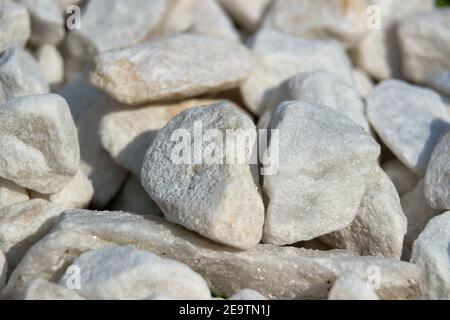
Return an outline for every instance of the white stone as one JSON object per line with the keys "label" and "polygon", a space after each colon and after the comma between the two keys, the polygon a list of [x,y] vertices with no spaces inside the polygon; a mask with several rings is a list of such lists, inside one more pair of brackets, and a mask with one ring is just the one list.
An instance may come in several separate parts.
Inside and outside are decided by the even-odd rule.
{"label": "white stone", "polygon": [[7,270],[7,263],[6,258],[1,250],[0,251],[0,293],[3,288],[5,284],[6,280]]}
{"label": "white stone", "polygon": [[425,197],[432,208],[440,210],[450,210],[450,129],[440,140],[436,146],[431,156],[425,177]]}
{"label": "white stone", "polygon": [[403,242],[407,229],[407,221],[400,203],[400,199],[394,186],[390,180],[380,167],[375,167],[367,178],[366,182],[365,193],[363,197],[356,216],[352,223],[347,228],[332,233],[321,238],[321,240],[334,248],[347,249],[364,256],[369,255],[377,255],[400,259],[402,254]]}
{"label": "white stone", "polygon": [[375,89],[368,98],[367,111],[369,121],[382,140],[397,157],[402,162],[417,175],[423,176],[425,172],[431,154],[438,140],[449,126],[450,118],[445,107],[436,93],[427,89],[411,85],[401,81],[393,80],[385,80]]}
{"label": "white stone", "polygon": [[397,33],[397,24],[404,18],[416,12],[427,11],[431,10],[434,6],[434,0],[410,0],[406,1],[384,0],[368,0],[367,4],[370,9],[367,20],[371,28],[363,39],[358,45],[353,56],[356,65],[378,80],[381,80],[394,77],[396,78],[401,77],[401,67],[400,54]]}
{"label": "white stone", "polygon": [[[242,249],[248,249],[260,242],[264,220],[264,207],[259,188],[257,165],[252,163],[251,153],[255,151],[257,141],[255,126],[250,118],[233,105],[227,102],[189,109],[179,114],[162,129],[158,133],[148,150],[142,167],[141,180],[145,189],[162,210],[169,221],[179,224],[208,238],[230,246]],[[191,141],[184,141],[189,137],[183,136],[183,143],[193,150],[193,156],[180,163],[177,158],[181,144],[171,138],[173,133],[177,136],[181,131],[190,133]],[[247,149],[239,154],[237,150],[224,151],[224,146],[240,139],[247,139]],[[215,135],[207,137],[198,136],[209,130],[217,130],[222,137]],[[204,155],[199,160],[194,149],[199,150]],[[242,161],[236,164],[233,160],[242,154]],[[202,129],[202,133],[197,129],[200,122]],[[187,148],[182,153],[188,153]],[[210,156],[214,151],[216,156]]]}
{"label": "white stone", "polygon": [[267,300],[267,298],[266,298],[258,292],[254,290],[250,289],[244,289],[232,295],[228,300]]}
{"label": "white stone", "polygon": [[32,281],[25,293],[24,300],[87,300],[78,294],[75,290],[71,290],[57,284],[41,279],[37,279]]}
{"label": "white stone", "polygon": [[435,300],[437,299],[450,300],[450,245],[450,212],[447,212],[429,221],[425,229],[414,243],[412,253],[411,262],[419,266],[421,270],[421,286],[423,298]]}
{"label": "white stone", "polygon": [[135,46],[103,53],[96,58],[95,69],[91,74],[90,80],[93,84],[107,92],[119,101],[128,104],[138,104],[161,100],[176,100],[196,96],[207,93],[235,88],[246,78],[250,71],[252,64],[251,56],[246,48],[237,42],[225,39],[203,35],[185,34],[181,34],[159,40]]}
{"label": "white stone", "polygon": [[38,63],[47,81],[51,85],[56,85],[61,84],[64,80],[64,63],[63,58],[57,48],[53,45],[45,44],[38,48],[35,54]]}
{"label": "white stone", "polygon": [[362,97],[367,98],[374,88],[374,83],[373,81],[367,73],[361,69],[353,69],[352,73],[353,75],[353,81],[355,85],[355,88],[357,91],[361,96]]}
{"label": "white stone", "polygon": [[21,48],[11,48],[0,55],[0,104],[15,97],[28,95],[49,93],[50,89],[46,79],[35,59],[25,50]]}
{"label": "white stone", "polygon": [[82,208],[87,208],[93,198],[94,190],[91,182],[82,170],[78,170],[77,174],[74,177],[62,190],[58,192],[53,194],[47,195],[40,194],[36,192],[31,192],[31,198],[40,198],[48,201],[58,205],[61,207],[69,209]]}
{"label": "white stone", "polygon": [[[380,150],[379,146],[367,132],[344,115],[328,107],[299,101],[292,101],[281,104],[274,113],[269,129],[279,130],[279,165],[273,174],[264,176],[263,186],[268,201],[263,241],[270,244],[283,245],[312,239],[347,227],[354,220],[364,193],[366,178],[376,163]],[[271,140],[267,149],[276,147],[278,143]]]}
{"label": "white stone", "polygon": [[258,28],[265,13],[268,7],[272,2],[274,0],[248,0],[244,1],[240,0],[219,0],[219,2],[232,17],[236,22],[240,26],[248,31],[253,31]]}
{"label": "white stone", "polygon": [[67,103],[61,96],[54,94],[46,94],[20,97],[15,98],[0,106],[0,176],[28,189],[47,194],[58,192],[68,184],[78,171],[80,156],[78,139],[75,125]]}
{"label": "white stone", "polygon": [[[206,300],[211,298],[210,291],[204,279],[185,265],[175,260],[165,259],[146,251],[138,250],[130,246],[110,246],[103,248],[86,252],[75,259],[72,266],[77,266],[80,271],[80,287],[79,291],[81,295],[89,299],[116,299],[120,300],[131,299],[142,299],[155,294],[164,294],[179,300]],[[64,286],[72,274],[69,270],[60,278],[59,283]]]}
{"label": "white stone", "polygon": [[31,33],[30,26],[30,19],[29,14],[25,6],[15,2],[4,0],[0,2],[0,53],[11,47],[21,47],[25,45],[29,38]]}
{"label": "white stone", "polygon": [[416,83],[424,83],[430,80],[435,76],[445,70],[450,70],[450,40],[450,9],[441,9],[412,16],[402,21],[399,26],[398,35],[401,51],[402,70],[405,78]]}
{"label": "white stone", "polygon": [[28,249],[51,229],[56,218],[62,211],[62,209],[44,200],[38,199],[28,201],[19,203],[0,209],[0,250],[3,251],[7,259],[9,266],[15,266],[21,259]]}
{"label": "white stone", "polygon": [[385,172],[389,177],[393,183],[399,195],[402,196],[406,193],[414,189],[419,182],[420,178],[398,160],[394,159],[386,162],[381,166]]}
{"label": "white stone", "polygon": [[342,79],[351,84],[352,80],[351,64],[345,51],[339,43],[333,40],[307,40],[283,34],[274,30],[266,29],[261,29],[249,43],[255,57],[255,65],[250,74],[240,88],[248,109],[259,116],[265,109],[265,100],[270,91],[277,88],[280,84],[298,73],[319,70],[325,70],[334,73]]}
{"label": "white stone", "polygon": [[264,19],[264,26],[295,36],[314,39],[319,38],[335,38],[348,47],[353,46],[359,42],[367,32],[367,18],[366,11],[367,7],[365,1],[353,1],[331,0],[324,1],[310,0],[283,0],[274,2]]}
{"label": "white stone", "polygon": [[0,178],[0,209],[8,206],[13,204],[29,200],[29,197],[26,189],[17,185],[10,181]]}
{"label": "white stone", "polygon": [[31,26],[32,32],[30,40],[33,44],[41,45],[47,43],[56,45],[61,42],[65,35],[63,14],[62,16],[59,6],[56,0],[16,0],[26,6],[29,12],[31,20]]}
{"label": "white stone", "polygon": [[331,290],[330,291],[328,299],[331,300],[379,300],[379,298],[375,291],[371,287],[369,282],[363,280],[357,275],[351,272],[347,272],[340,276],[335,282]]}
{"label": "white stone", "polygon": [[212,292],[219,296],[230,296],[236,292],[248,288],[258,291],[269,299],[326,299],[331,285],[338,276],[348,271],[354,272],[364,280],[370,279],[375,267],[382,275],[379,279],[379,289],[376,290],[381,299],[417,299],[419,295],[419,270],[415,265],[381,257],[359,257],[345,251],[334,251],[326,252],[287,247],[280,247],[268,245],[259,245],[248,251],[237,251],[212,242],[185,229],[154,216],[142,217],[121,212],[97,212],[77,210],[65,213],[60,221],[50,233],[30,249],[20,264],[13,272],[3,294],[3,298],[21,298],[30,282],[38,278],[46,280],[57,279],[80,253],[110,245],[114,243],[118,245],[139,245],[139,249],[149,251],[160,256],[182,262],[203,276]]}

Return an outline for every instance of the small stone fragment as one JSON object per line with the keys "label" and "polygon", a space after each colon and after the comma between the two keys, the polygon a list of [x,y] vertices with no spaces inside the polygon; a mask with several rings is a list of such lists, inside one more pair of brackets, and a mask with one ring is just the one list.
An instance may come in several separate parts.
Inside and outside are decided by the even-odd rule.
{"label": "small stone fragment", "polygon": [[374,88],[374,83],[367,73],[361,69],[353,69],[352,73],[353,75],[353,81],[355,85],[355,88],[360,95],[361,97],[366,98],[368,97]]}
{"label": "small stone fragment", "polygon": [[29,197],[27,192],[25,188],[19,186],[10,181],[0,178],[0,209],[19,202],[28,201]]}
{"label": "small stone fragment", "polygon": [[351,272],[347,272],[340,276],[335,282],[329,294],[328,299],[331,300],[379,300],[379,298],[375,291],[370,287],[370,283],[362,279],[357,275]]}
{"label": "small stone fragment", "polygon": [[[202,277],[180,262],[173,260],[165,259],[146,251],[138,250],[130,246],[123,247],[119,246],[111,246],[86,252],[75,259],[72,265],[79,267],[81,287],[78,292],[88,299],[105,299],[109,300],[116,299],[120,300],[131,299],[143,299],[151,295],[158,294],[167,295],[177,300],[206,300],[211,298],[210,291]],[[71,276],[71,272],[66,272],[59,280],[59,285],[65,285],[67,279]]]}
{"label": "small stone fragment", "polygon": [[[279,163],[278,171],[264,177],[263,187],[268,200],[263,240],[266,243],[281,245],[291,244],[300,241],[310,240],[322,235],[345,228],[354,220],[364,193],[366,178],[376,163],[380,150],[379,146],[367,132],[344,115],[328,107],[299,101],[292,101],[281,104],[274,113],[269,129],[279,130]],[[267,149],[273,148],[273,144],[278,144],[276,140],[271,140]]]}
{"label": "small stone fragment", "polygon": [[28,189],[47,194],[58,192],[68,184],[78,171],[80,155],[76,128],[67,103],[61,96],[54,94],[45,94],[15,98],[0,106],[0,176]]}
{"label": "small stone fragment", "polygon": [[402,70],[406,79],[418,83],[424,83],[430,80],[435,76],[440,74],[444,70],[450,70],[450,33],[450,9],[441,9],[412,16],[402,21],[399,26],[398,34],[402,57]]}
{"label": "small stone fragment", "polygon": [[334,248],[345,249],[352,251],[364,256],[369,255],[377,255],[400,259],[402,254],[403,242],[407,229],[407,221],[400,204],[400,199],[394,186],[388,177],[379,167],[375,167],[367,178],[366,183],[366,189],[356,216],[352,223],[346,228],[332,233],[321,238],[321,240]]}
{"label": "small stone fragment", "polygon": [[228,300],[267,300],[267,298],[266,298],[258,292],[254,290],[250,289],[244,289],[232,295]]}
{"label": "small stone fragment", "polygon": [[24,300],[87,300],[78,294],[75,290],[71,290],[57,284],[41,279],[37,279],[32,281],[25,293]]}
{"label": "small stone fragment", "polygon": [[57,85],[61,84],[64,80],[64,63],[63,58],[57,48],[52,45],[46,44],[38,48],[36,55],[36,59],[47,81],[51,85]]}
{"label": "small stone fragment", "polygon": [[450,129],[440,140],[436,146],[431,156],[425,177],[425,197],[432,208],[439,210],[450,210]]}
{"label": "small stone fragment", "polygon": [[30,36],[30,18],[26,7],[19,3],[5,0],[0,2],[0,54],[8,48],[17,47],[21,47],[25,45]]}
{"label": "small stone fragment", "polygon": [[250,71],[252,64],[251,56],[246,48],[235,41],[203,35],[185,34],[180,34],[171,37],[135,46],[103,53],[96,58],[95,69],[91,74],[90,80],[93,84],[107,92],[116,99],[121,102],[129,104],[138,104],[161,100],[175,100],[197,96],[207,92],[210,93],[235,88],[246,78]]}
{"label": "small stone fragment", "polygon": [[0,104],[1,104],[15,97],[28,95],[49,93],[50,90],[46,79],[35,59],[25,50],[21,48],[12,48],[7,50],[0,55]]}
{"label": "small stone fragment", "polygon": [[369,96],[367,108],[369,121],[382,140],[397,157],[401,161],[417,175],[423,176],[425,172],[431,154],[438,140],[449,126],[450,117],[439,96],[433,91],[396,80],[386,80],[378,86]]}
{"label": "small stone fragment", "polygon": [[432,219],[427,225],[425,229],[414,243],[412,253],[411,262],[419,266],[421,270],[421,287],[423,298],[435,300],[450,300],[450,252],[449,248],[450,240],[450,212],[447,212],[437,217]]}
{"label": "small stone fragment", "polygon": [[264,15],[267,9],[273,0],[248,0],[244,1],[240,0],[219,0],[220,3],[236,22],[240,26],[246,30],[251,32],[255,30],[259,26]]}
{"label": "small stone fragment", "polygon": [[250,74],[242,85],[241,90],[244,100],[249,110],[258,115],[260,115],[266,109],[265,100],[270,91],[275,89],[282,83],[298,73],[320,70],[325,70],[334,73],[342,79],[351,84],[352,80],[351,64],[345,51],[339,43],[333,40],[307,40],[283,34],[274,30],[266,29],[262,29],[256,35],[249,44],[255,56],[255,65]]}
{"label": "small stone fragment", "polygon": [[414,189],[420,180],[418,176],[415,174],[398,160],[394,159],[395,160],[390,160],[384,163],[382,167],[385,172],[389,177],[393,183],[400,197],[406,193]]}
{"label": "small stone fragment", "polygon": [[0,209],[0,250],[4,252],[5,256],[7,257],[8,265],[12,267],[18,263],[29,248],[49,231],[53,225],[57,216],[62,212],[62,209],[44,200],[38,199],[28,201],[19,203]]}
{"label": "small stone fragment", "polygon": [[[203,107],[192,108],[179,114],[162,129],[158,133],[148,150],[144,161],[141,176],[142,183],[147,192],[163,211],[166,219],[179,224],[208,238],[239,249],[248,249],[260,242],[264,220],[264,207],[259,189],[257,164],[250,161],[256,144],[256,131],[252,120],[233,105],[224,102]],[[239,139],[247,141],[245,150],[224,150],[224,144],[236,143]],[[183,143],[173,140],[173,135],[182,139]],[[205,136],[202,132],[211,132],[211,135]],[[194,151],[194,155],[189,155],[188,149]],[[181,149],[183,154],[183,158],[179,157]],[[199,134],[199,124],[202,128]]]}

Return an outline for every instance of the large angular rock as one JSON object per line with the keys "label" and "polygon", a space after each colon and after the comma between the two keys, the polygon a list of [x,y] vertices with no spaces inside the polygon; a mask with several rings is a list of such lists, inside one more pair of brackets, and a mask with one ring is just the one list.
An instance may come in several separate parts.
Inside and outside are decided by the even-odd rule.
{"label": "large angular rock", "polygon": [[35,54],[38,63],[47,81],[51,85],[57,85],[61,84],[64,80],[64,61],[62,56],[56,47],[52,45],[46,44],[38,48]]}
{"label": "large angular rock", "polygon": [[450,129],[440,140],[432,153],[426,173],[425,178],[425,197],[432,208],[440,210],[450,210]]}
{"label": "large angular rock", "polygon": [[31,28],[32,32],[30,40],[34,45],[39,45],[47,43],[55,45],[61,42],[65,35],[63,14],[61,14],[60,9],[56,0],[16,0],[26,6],[30,14],[31,20]]}
{"label": "large angular rock", "polygon": [[2,290],[5,284],[7,272],[7,262],[5,257],[2,251],[0,249],[0,291]]}
{"label": "large angular rock", "polygon": [[450,212],[445,213],[431,220],[419,237],[414,243],[412,253],[411,262],[419,266],[421,270],[421,286],[423,298],[428,299],[434,299],[450,300],[450,266],[449,262],[450,258],[450,235],[448,231],[450,228]]}
{"label": "large angular rock", "polygon": [[291,78],[282,84],[278,89],[273,91],[272,95],[268,99],[268,108],[266,112],[263,116],[264,119],[268,119],[267,123],[270,122],[271,115],[274,109],[284,101],[299,100],[314,104],[319,104],[328,106],[336,110],[345,115],[369,132],[369,125],[365,115],[365,105],[357,91],[346,82],[334,74],[326,71],[314,71],[299,74]]}
{"label": "large angular rock", "polygon": [[0,55],[0,104],[15,97],[28,95],[49,93],[50,90],[47,81],[38,64],[32,56],[28,52],[21,48],[11,48]]}
{"label": "large angular rock", "polygon": [[266,29],[262,29],[256,35],[249,44],[252,49],[255,56],[255,65],[250,74],[242,85],[241,90],[244,100],[249,110],[256,114],[260,115],[265,109],[265,100],[270,91],[277,88],[280,84],[296,74],[303,72],[319,70],[325,70],[334,73],[342,79],[352,84],[352,77],[351,64],[344,49],[338,42],[331,40],[307,40],[283,34],[274,30]]}
{"label": "large angular rock", "polygon": [[379,146],[367,132],[344,115],[328,107],[299,101],[292,101],[281,104],[273,115],[269,128],[279,132],[279,141],[271,139],[268,149],[279,146],[279,162],[278,171],[264,177],[264,188],[268,201],[263,238],[264,242],[279,245],[291,244],[300,241],[310,240],[322,235],[345,228],[354,220],[365,189],[365,180],[376,163],[380,150]]}
{"label": "large angular rock", "polygon": [[332,233],[321,238],[321,240],[334,248],[347,249],[358,253],[361,255],[377,255],[395,258],[400,258],[402,254],[403,242],[407,229],[407,222],[400,203],[400,199],[394,186],[390,180],[380,167],[375,167],[367,178],[366,183],[366,189],[356,216],[352,223],[347,228]]}
{"label": "large angular rock", "polygon": [[435,0],[410,0],[406,1],[380,0],[368,0],[367,5],[371,6],[367,16],[370,29],[364,38],[358,45],[353,56],[356,65],[364,70],[377,80],[381,80],[394,77],[397,78],[401,77],[401,70],[400,51],[398,42],[397,31],[398,22],[408,16],[417,12],[429,11],[434,8]]}
{"label": "large angular rock", "polygon": [[[215,241],[241,249],[248,249],[260,242],[264,220],[264,207],[258,184],[258,164],[252,162],[257,141],[255,127],[251,119],[232,104],[219,103],[208,106],[193,108],[180,113],[159,132],[147,152],[142,169],[141,180],[145,189],[162,210],[166,218]],[[244,150],[232,150],[228,146],[239,141],[245,141]],[[216,130],[209,136],[208,130]],[[184,158],[179,158],[181,152]]]}
{"label": "large angular rock", "polygon": [[0,250],[5,253],[9,266],[15,266],[21,259],[28,249],[51,229],[56,218],[62,211],[60,208],[44,200],[38,199],[28,201],[19,203],[0,209]]}
{"label": "large angular rock", "polygon": [[359,42],[367,32],[367,20],[366,11],[367,7],[365,1],[353,1],[331,0],[326,1],[308,0],[299,1],[297,0],[281,0],[275,2],[266,15],[264,21],[264,26],[274,29],[287,34],[305,38],[334,38],[349,47],[353,46]]}
{"label": "large angular rock", "polygon": [[232,17],[238,25],[248,31],[253,31],[258,28],[265,13],[267,9],[273,0],[247,0],[244,2],[240,0],[219,0],[219,2]]}
{"label": "large angular rock", "polygon": [[[130,246],[111,246],[86,252],[75,259],[72,265],[78,267],[80,271],[80,288],[78,292],[88,299],[116,299],[120,300],[131,299],[142,299],[157,294],[163,294],[178,300],[204,300],[212,298],[209,289],[204,279],[185,265],[174,260],[165,259],[146,251],[138,250]],[[59,280],[59,285],[65,285],[73,274],[67,271]]]}
{"label": "large angular rock", "polygon": [[425,172],[431,154],[438,140],[449,126],[450,118],[445,107],[437,94],[430,90],[415,86],[396,80],[386,80],[377,87],[368,98],[367,112],[369,121],[382,140],[397,157],[401,161],[416,174],[423,176]]}
{"label": "large angular rock", "polygon": [[214,100],[198,99],[193,99],[174,104],[160,105],[151,105],[139,108],[130,108],[126,106],[105,115],[102,119],[100,125],[100,133],[102,145],[116,162],[139,177],[146,151],[152,142],[158,131],[162,128],[177,114],[192,107],[212,104]]}
{"label": "large angular rock", "polygon": [[21,202],[29,200],[29,197],[26,189],[17,185],[10,181],[0,178],[0,209],[1,209],[10,205]]}
{"label": "large angular rock", "polygon": [[335,282],[329,294],[328,299],[331,300],[379,300],[379,298],[375,291],[373,290],[368,282],[363,280],[357,275],[351,272],[347,272],[338,278]]}
{"label": "large angular rock", "polygon": [[398,160],[394,159],[386,162],[381,166],[385,172],[389,177],[393,183],[400,197],[406,193],[414,189],[419,182],[420,178]]}
{"label": "large angular rock", "polygon": [[13,272],[3,294],[4,298],[19,298],[23,296],[28,285],[35,279],[57,279],[65,270],[81,253],[113,244],[124,245],[139,244],[139,249],[182,262],[204,277],[212,292],[221,296],[229,296],[240,290],[248,288],[258,291],[269,299],[325,299],[328,295],[328,290],[337,277],[348,271],[354,272],[364,280],[372,279],[377,273],[381,274],[376,292],[383,299],[418,299],[420,292],[418,286],[419,271],[417,267],[409,263],[378,257],[358,257],[344,251],[325,252],[288,247],[279,247],[268,245],[259,245],[248,251],[237,251],[210,241],[187,230],[157,217],[150,216],[146,218],[121,212],[96,212],[75,210],[66,213],[50,234],[31,248],[20,264]]}
{"label": "large angular rock", "polygon": [[31,33],[30,26],[30,18],[26,7],[19,3],[3,0],[5,1],[0,2],[0,53],[11,47],[21,47],[25,45],[29,38]]}
{"label": "large angular rock", "polygon": [[246,48],[237,42],[220,38],[203,35],[185,34],[180,34],[174,36],[136,46],[104,53],[96,58],[95,69],[91,74],[91,82],[98,87],[103,89],[119,101],[130,104],[138,104],[161,100],[174,100],[196,96],[206,93],[225,90],[237,87],[247,76],[250,71],[252,64],[251,56]]}
{"label": "large angular rock", "polygon": [[32,281],[25,293],[24,300],[87,300],[75,292],[75,290],[71,290],[57,284],[41,279],[37,279]]}
{"label": "large angular rock", "polygon": [[80,153],[76,128],[67,103],[61,96],[54,94],[46,94],[21,97],[10,100],[0,107],[0,176],[28,189],[47,194],[58,192],[72,180],[79,168]]}
{"label": "large angular rock", "polygon": [[398,34],[401,51],[402,70],[405,78],[411,81],[419,83],[424,83],[428,81],[445,70],[450,70],[450,40],[450,9],[443,9],[412,16],[402,21],[399,26]]}

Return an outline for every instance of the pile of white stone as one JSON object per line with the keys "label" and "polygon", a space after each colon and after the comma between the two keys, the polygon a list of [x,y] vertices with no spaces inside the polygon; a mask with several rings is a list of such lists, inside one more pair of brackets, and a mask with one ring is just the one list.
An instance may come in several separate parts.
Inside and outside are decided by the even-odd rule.
{"label": "pile of white stone", "polygon": [[[0,0],[0,290],[2,299],[374,299],[450,299],[450,9],[434,9],[433,0],[126,0]],[[204,162],[176,163],[172,156],[176,143],[172,136],[181,129],[195,137],[198,122],[206,130],[233,131],[236,138],[245,138],[243,132],[277,132],[261,150],[276,150],[277,171],[261,176],[258,163],[225,164],[225,153],[217,157],[217,163]],[[218,150],[224,142],[219,138],[200,142],[200,147]],[[259,141],[250,139],[248,148],[252,150]]]}

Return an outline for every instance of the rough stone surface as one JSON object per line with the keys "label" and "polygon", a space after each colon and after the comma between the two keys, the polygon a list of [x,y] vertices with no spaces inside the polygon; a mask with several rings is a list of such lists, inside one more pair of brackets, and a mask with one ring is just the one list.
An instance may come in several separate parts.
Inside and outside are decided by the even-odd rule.
{"label": "rough stone surface", "polygon": [[30,19],[29,14],[25,6],[11,1],[2,1],[0,4],[0,53],[11,47],[21,47],[25,45],[29,38],[31,33],[30,26]]}
{"label": "rough stone surface", "polygon": [[[166,295],[178,300],[205,300],[211,298],[210,291],[204,279],[185,265],[174,260],[165,259],[146,251],[138,250],[130,246],[111,246],[82,253],[72,264],[80,269],[80,291],[81,295],[89,299],[120,299],[143,299],[151,295],[160,294]],[[72,273],[67,271],[59,280],[59,285],[65,285]]]}
{"label": "rough stone surface", "polygon": [[34,44],[40,45],[47,43],[56,45],[61,42],[65,35],[64,26],[64,20],[59,8],[58,3],[54,0],[16,0],[26,6],[29,12],[31,20],[31,27],[32,31],[30,41]]}
{"label": "rough stone surface", "polygon": [[13,204],[29,200],[28,194],[25,188],[19,186],[10,181],[0,178],[0,209],[8,206]]}
{"label": "rough stone surface", "polygon": [[219,0],[219,2],[232,17],[236,22],[241,27],[248,31],[253,31],[259,26],[264,15],[268,7],[274,0],[246,0],[245,2],[240,0]]}
{"label": "rough stone surface", "polygon": [[2,290],[5,284],[7,272],[7,265],[6,258],[1,250],[0,251],[0,291]]}
{"label": "rough stone surface", "polygon": [[28,95],[48,93],[50,90],[46,79],[39,66],[33,57],[28,52],[21,48],[11,48],[0,55],[0,104],[15,97]]}
{"label": "rough stone surface", "polygon": [[363,255],[377,255],[401,259],[404,235],[406,234],[407,222],[400,204],[400,199],[394,186],[388,177],[379,167],[375,167],[367,178],[366,183],[366,189],[356,216],[352,223],[347,228],[332,233],[320,239],[332,247],[342,249],[347,249]]}
{"label": "rough stone surface", "polygon": [[363,280],[357,275],[351,272],[347,272],[338,278],[330,291],[328,299],[331,300],[379,300],[379,298],[375,291],[373,290],[368,282]]}
{"label": "rough stone surface", "polygon": [[420,235],[418,239],[414,242],[411,260],[414,264],[418,265],[421,270],[421,287],[423,297],[427,299],[435,299],[450,300],[450,237],[449,231],[450,227],[450,212],[446,212],[430,221],[423,232]]}
{"label": "rough stone surface", "polygon": [[14,266],[18,263],[29,248],[49,231],[58,215],[62,212],[62,209],[44,200],[37,199],[19,203],[0,209],[0,250],[3,251],[7,259],[9,266]]}
{"label": "rough stone surface", "polygon": [[137,104],[161,100],[174,100],[197,96],[204,93],[224,90],[236,87],[243,81],[250,71],[252,64],[251,56],[245,47],[234,41],[203,35],[181,34],[136,46],[104,53],[96,58],[95,69],[91,74],[91,83],[103,89],[119,101],[130,104]]}
{"label": "rough stone surface", "polygon": [[419,83],[423,83],[431,79],[445,70],[450,70],[450,40],[450,9],[441,9],[413,16],[402,21],[399,26],[398,34],[402,57],[401,56],[403,74],[407,80]]}
{"label": "rough stone surface", "polygon": [[450,130],[440,139],[431,156],[425,177],[425,197],[432,208],[440,210],[450,210]]}
{"label": "rough stone surface", "polygon": [[250,289],[244,289],[232,295],[228,300],[267,300],[267,298],[266,298],[258,292],[254,290]]}
{"label": "rough stone surface", "polygon": [[14,98],[0,107],[0,176],[28,189],[47,194],[58,192],[72,180],[78,170],[80,156],[77,132],[67,103],[61,96],[54,94],[46,94]]}
{"label": "rough stone surface", "polygon": [[[180,113],[159,132],[147,152],[142,169],[141,180],[145,189],[162,210],[169,221],[177,223],[206,237],[237,248],[247,249],[257,244],[261,239],[262,229],[264,221],[264,206],[259,189],[257,165],[251,164],[251,155],[256,145],[256,131],[252,120],[232,104],[219,103],[208,106],[193,108]],[[179,149],[179,143],[171,138],[173,133],[178,134],[182,128],[192,136],[191,141],[184,141],[188,137],[183,137],[183,143],[193,149],[199,150],[203,156],[198,160],[195,155],[180,163],[174,160],[181,151],[173,151]],[[235,151],[225,152],[223,146],[233,139],[246,139],[248,137],[247,152],[243,152],[243,162],[231,165],[231,160],[238,155]],[[198,123],[202,124],[203,132],[213,129],[218,130],[222,137],[213,136],[213,140],[197,142],[202,138],[196,128]],[[226,133],[227,130],[232,132],[232,136]],[[216,156],[210,157],[214,151]],[[194,146],[198,143],[199,147]]]}
{"label": "rough stone surface", "polygon": [[266,29],[262,29],[256,35],[249,44],[255,56],[255,65],[250,74],[242,85],[241,90],[244,100],[249,110],[256,114],[260,115],[265,109],[265,99],[272,89],[276,89],[280,84],[296,74],[303,72],[319,70],[325,70],[334,73],[347,82],[352,84],[351,64],[342,46],[337,42],[333,40],[307,40],[283,34],[274,30]]}
{"label": "rough stone surface", "polygon": [[390,160],[384,163],[382,167],[393,183],[399,195],[402,196],[406,193],[414,189],[419,182],[420,178],[409,169],[402,163],[399,160],[395,159],[394,160]]}
{"label": "rough stone surface", "polygon": [[273,28],[281,32],[304,38],[335,38],[347,46],[352,46],[360,42],[367,31],[367,21],[365,1],[354,1],[330,0],[326,1],[308,0],[301,1],[295,0],[281,0],[274,3],[270,8],[264,20],[265,27]]}
{"label": "rough stone surface", "polygon": [[24,300],[87,300],[81,296],[73,290],[68,289],[60,285],[41,279],[37,279],[32,281],[25,293]]}
{"label": "rough stone surface", "polygon": [[437,94],[430,90],[415,86],[396,80],[386,80],[377,87],[368,98],[367,112],[369,121],[382,140],[397,157],[401,161],[417,174],[423,177],[431,154],[438,140],[449,126],[450,118],[445,107]]}
{"label": "rough stone surface", "polygon": [[353,81],[355,85],[355,88],[360,95],[361,96],[365,98],[367,98],[374,88],[374,83],[373,81],[366,72],[361,69],[353,69],[352,73],[353,75]]}
{"label": "rough stone surface", "polygon": [[[275,112],[269,129],[279,129],[279,168],[276,174],[265,176],[263,185],[268,201],[263,240],[267,243],[282,245],[308,240],[345,228],[354,220],[364,193],[366,177],[376,163],[380,150],[378,145],[363,128],[357,125],[347,117],[328,107],[297,101],[292,101],[281,104]],[[270,141],[269,148],[276,142]]]}
{"label": "rough stone surface", "polygon": [[20,298],[31,281],[38,278],[46,280],[59,277],[80,253],[100,248],[114,243],[120,245],[138,245],[139,249],[182,262],[204,277],[214,295],[229,296],[238,291],[248,288],[255,290],[270,299],[326,299],[331,285],[339,275],[351,270],[366,281],[370,275],[368,267],[378,266],[382,275],[377,293],[381,299],[414,299],[419,297],[419,271],[417,267],[408,263],[380,257],[359,257],[344,251],[325,252],[288,247],[280,247],[268,245],[258,245],[249,251],[237,251],[210,241],[176,225],[154,216],[145,218],[121,212],[97,212],[77,210],[65,213],[61,220],[51,233],[31,248],[20,264],[11,275],[7,286],[3,292],[5,298]]}
{"label": "rough stone surface", "polygon": [[47,81],[51,85],[58,85],[64,81],[64,63],[63,58],[57,48],[52,45],[46,44],[40,47],[39,47],[35,54],[38,63]]}
{"label": "rough stone surface", "polygon": [[90,181],[82,170],[79,170],[72,180],[60,191],[54,194],[46,195],[40,194],[36,192],[31,192],[31,198],[40,198],[56,204],[64,208],[87,208],[89,205],[93,197],[94,191],[91,181]]}

